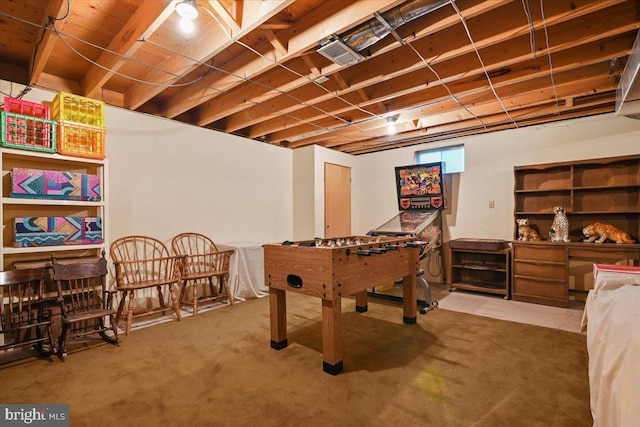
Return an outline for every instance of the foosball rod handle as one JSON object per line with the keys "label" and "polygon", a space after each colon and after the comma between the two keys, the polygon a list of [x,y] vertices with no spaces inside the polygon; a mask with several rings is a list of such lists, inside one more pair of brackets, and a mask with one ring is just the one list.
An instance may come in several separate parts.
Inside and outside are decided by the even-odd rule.
{"label": "foosball rod handle", "polygon": [[378,254],[382,254],[386,252],[386,250],[382,248],[376,248],[370,247],[369,250],[371,253]]}
{"label": "foosball rod handle", "polygon": [[405,245],[407,247],[413,247],[413,248],[422,246],[426,245],[426,242],[418,241],[413,241],[409,242],[406,242]]}

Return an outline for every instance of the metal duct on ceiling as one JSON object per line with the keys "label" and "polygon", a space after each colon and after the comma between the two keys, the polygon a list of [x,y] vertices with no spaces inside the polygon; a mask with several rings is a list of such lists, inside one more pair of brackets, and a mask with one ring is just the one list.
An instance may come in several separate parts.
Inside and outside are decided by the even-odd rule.
{"label": "metal duct on ceiling", "polygon": [[633,118],[640,119],[640,30],[637,35],[630,55],[621,77],[616,93],[616,103],[615,114]]}
{"label": "metal duct on ceiling", "polygon": [[[412,0],[388,11],[380,15],[390,26],[394,30],[407,23],[413,20],[423,16],[443,6],[450,3],[450,0]],[[391,33],[378,19],[372,19],[341,36],[342,40],[355,51],[359,52],[376,43]]]}
{"label": "metal duct on ceiling", "polygon": [[380,15],[388,25],[387,27],[375,17],[348,32],[322,44],[318,51],[322,55],[335,62],[342,65],[362,59],[361,51],[381,40],[402,25],[427,14],[451,2],[448,0],[411,0]]}

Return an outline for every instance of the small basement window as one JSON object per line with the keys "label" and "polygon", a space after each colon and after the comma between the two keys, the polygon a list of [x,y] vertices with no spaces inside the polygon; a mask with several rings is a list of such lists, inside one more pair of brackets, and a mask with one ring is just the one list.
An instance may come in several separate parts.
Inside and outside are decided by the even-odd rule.
{"label": "small basement window", "polygon": [[451,173],[457,173],[464,172],[464,144],[449,146],[436,149],[424,150],[416,152],[415,157],[416,164],[421,164],[437,162],[442,162],[444,166],[444,172],[448,174]]}

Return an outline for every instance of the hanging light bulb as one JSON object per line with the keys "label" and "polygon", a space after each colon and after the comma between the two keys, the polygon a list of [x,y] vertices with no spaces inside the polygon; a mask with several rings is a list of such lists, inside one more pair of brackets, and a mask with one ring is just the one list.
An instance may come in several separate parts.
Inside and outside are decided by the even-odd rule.
{"label": "hanging light bulb", "polygon": [[392,116],[388,117],[387,118],[387,123],[388,123],[387,127],[387,131],[388,135],[392,135],[396,133],[397,132],[396,128],[395,123],[397,120],[397,118]]}
{"label": "hanging light bulb", "polygon": [[195,28],[194,21],[190,19],[183,17],[180,21],[179,25],[181,30],[186,33],[190,33],[193,32],[194,28]]}
{"label": "hanging light bulb", "polygon": [[185,19],[193,20],[197,18],[198,14],[196,2],[195,0],[184,0],[176,4],[175,9],[178,15]]}

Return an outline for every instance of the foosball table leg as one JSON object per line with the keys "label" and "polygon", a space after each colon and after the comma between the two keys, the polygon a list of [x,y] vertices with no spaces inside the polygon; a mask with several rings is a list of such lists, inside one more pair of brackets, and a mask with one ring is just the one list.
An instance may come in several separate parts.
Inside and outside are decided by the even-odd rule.
{"label": "foosball table leg", "polygon": [[417,281],[415,273],[403,278],[403,324],[417,324],[417,300],[416,283]]}
{"label": "foosball table leg", "polygon": [[355,310],[356,308],[356,312],[363,313],[368,311],[368,299],[367,292],[366,290],[355,294],[356,305]]}
{"label": "foosball table leg", "polygon": [[287,347],[288,344],[287,339],[286,304],[286,294],[284,290],[269,288],[270,310],[271,348],[278,350],[280,350]]}
{"label": "foosball table leg", "polygon": [[323,361],[323,371],[332,375],[336,375],[343,370],[343,349],[341,325],[341,298],[338,297],[333,300],[322,300],[322,339]]}

